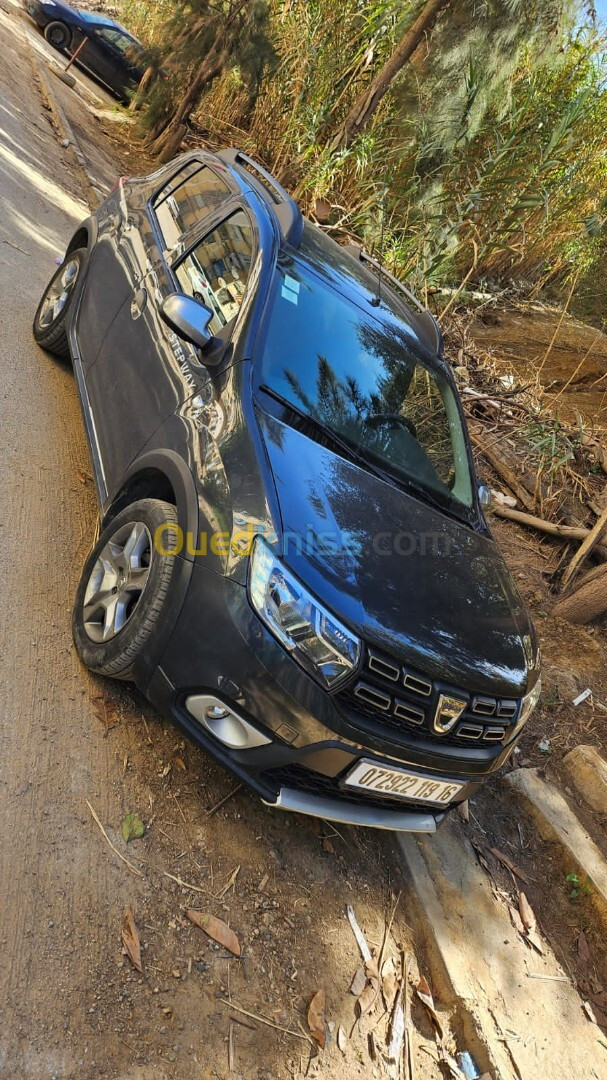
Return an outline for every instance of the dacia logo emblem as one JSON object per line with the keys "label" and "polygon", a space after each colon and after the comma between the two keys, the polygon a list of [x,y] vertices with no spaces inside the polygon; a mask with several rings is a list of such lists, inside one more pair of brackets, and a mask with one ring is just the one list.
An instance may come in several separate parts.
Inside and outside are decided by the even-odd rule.
{"label": "dacia logo emblem", "polygon": [[449,732],[455,725],[465,708],[467,703],[449,695],[441,694],[439,697],[432,724],[434,732],[439,735],[443,735]]}

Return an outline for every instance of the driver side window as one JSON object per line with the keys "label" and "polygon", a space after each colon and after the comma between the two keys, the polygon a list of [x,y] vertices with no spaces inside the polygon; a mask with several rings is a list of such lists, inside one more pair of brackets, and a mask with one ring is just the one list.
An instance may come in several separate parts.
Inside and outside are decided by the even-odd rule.
{"label": "driver side window", "polygon": [[240,210],[219,225],[191,250],[175,269],[180,291],[204,303],[214,313],[208,327],[215,336],[224,326],[235,318],[240,308],[251,269],[253,249],[251,225],[244,211]]}

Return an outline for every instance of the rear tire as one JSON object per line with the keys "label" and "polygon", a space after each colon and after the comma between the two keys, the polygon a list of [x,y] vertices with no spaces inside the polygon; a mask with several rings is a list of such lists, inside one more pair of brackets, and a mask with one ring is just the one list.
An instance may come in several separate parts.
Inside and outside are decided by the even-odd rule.
{"label": "rear tire", "polygon": [[36,341],[42,348],[60,357],[69,358],[70,353],[67,335],[67,321],[76,286],[85,264],[87,253],[85,249],[78,249],[66,256],[63,262],[51,279],[36,310],[33,323],[33,334]]}
{"label": "rear tire", "polygon": [[[97,674],[127,680],[132,679],[134,664],[153,636],[166,608],[176,557],[173,553],[177,537],[177,514],[174,505],[155,499],[142,499],[125,508],[106,526],[85,562],[76,595],[72,622],[73,638],[79,657],[88,668]],[[160,540],[161,552],[155,546],[156,531],[164,526]]]}
{"label": "rear tire", "polygon": [[60,51],[65,51],[71,42],[72,38],[71,32],[66,24],[57,20],[55,20],[48,23],[44,29],[44,36],[51,46]]}

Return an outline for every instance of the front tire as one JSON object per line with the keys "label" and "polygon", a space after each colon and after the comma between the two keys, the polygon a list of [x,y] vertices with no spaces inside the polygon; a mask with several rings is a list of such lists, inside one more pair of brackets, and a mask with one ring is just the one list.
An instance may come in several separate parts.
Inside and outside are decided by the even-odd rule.
{"label": "front tire", "polygon": [[66,256],[63,262],[51,279],[36,310],[33,325],[33,332],[36,342],[44,349],[60,357],[69,358],[70,353],[67,335],[67,321],[76,286],[84,267],[87,253],[85,249],[77,249]]}
{"label": "front tire", "polygon": [[[142,499],[123,509],[106,527],[85,562],[75,601],[72,625],[74,641],[79,657],[88,668],[98,674],[126,680],[132,679],[134,664],[153,638],[166,606],[175,564],[174,550],[177,536],[177,514],[174,506],[160,500]],[[158,527],[162,528],[160,550],[155,545]]]}
{"label": "front tire", "polygon": [[56,49],[63,52],[68,48],[72,38],[71,32],[66,24],[57,20],[53,20],[46,25],[44,29],[44,35],[47,41]]}

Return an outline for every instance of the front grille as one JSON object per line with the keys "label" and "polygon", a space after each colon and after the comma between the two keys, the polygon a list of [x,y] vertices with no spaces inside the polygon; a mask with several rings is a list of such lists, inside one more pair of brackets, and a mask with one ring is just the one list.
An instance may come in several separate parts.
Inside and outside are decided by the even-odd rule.
{"label": "front grille", "polygon": [[402,810],[413,806],[418,810],[428,811],[428,807],[415,800],[385,796],[375,792],[368,793],[354,789],[345,789],[339,786],[339,777],[329,777],[311,770],[300,764],[291,764],[267,770],[263,774],[264,778],[278,790],[285,787],[307,792],[323,798],[329,798],[371,808]]}
{"label": "front grille", "polygon": [[[413,733],[450,744],[484,746],[504,742],[519,713],[520,700],[481,695],[434,680],[373,648],[366,647],[362,669],[357,680],[335,696],[335,702],[346,710],[348,719],[359,728],[380,737],[384,736],[396,742]],[[454,699],[465,707],[451,730],[441,734],[434,729],[433,722],[437,712],[441,695]]]}

